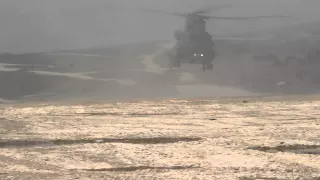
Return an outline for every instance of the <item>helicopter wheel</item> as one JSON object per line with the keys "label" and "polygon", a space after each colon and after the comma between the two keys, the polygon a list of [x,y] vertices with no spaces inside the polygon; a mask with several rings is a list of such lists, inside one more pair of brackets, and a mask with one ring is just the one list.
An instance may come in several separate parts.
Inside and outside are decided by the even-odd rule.
{"label": "helicopter wheel", "polygon": [[170,69],[173,69],[175,67],[180,67],[180,62],[175,61],[171,61],[169,67],[170,65]]}
{"label": "helicopter wheel", "polygon": [[169,62],[169,66],[171,70],[174,66],[174,64],[171,59]]}
{"label": "helicopter wheel", "polygon": [[206,65],[204,64],[203,63],[202,68],[203,72],[207,71],[206,70]]}
{"label": "helicopter wheel", "polygon": [[181,65],[181,64],[179,59],[177,59],[175,63],[176,63],[176,67],[180,67]]}
{"label": "helicopter wheel", "polygon": [[171,59],[171,66],[174,67],[180,67],[181,66],[180,61],[178,58],[173,58],[175,59]]}
{"label": "helicopter wheel", "polygon": [[173,69],[175,66],[175,62],[171,57],[169,60],[169,65],[170,69]]}

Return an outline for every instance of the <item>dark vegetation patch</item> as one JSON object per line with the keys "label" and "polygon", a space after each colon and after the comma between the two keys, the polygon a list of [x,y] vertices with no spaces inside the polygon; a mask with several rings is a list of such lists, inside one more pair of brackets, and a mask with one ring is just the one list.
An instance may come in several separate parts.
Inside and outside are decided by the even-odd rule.
{"label": "dark vegetation patch", "polygon": [[56,64],[55,60],[51,58],[45,54],[41,53],[33,53],[17,54],[3,53],[5,54],[0,54],[0,63],[12,64],[19,65],[44,65],[42,66],[54,65]]}
{"label": "dark vegetation patch", "polygon": [[112,86],[111,85],[116,85],[116,83],[110,82],[106,83],[102,83],[99,81],[89,81],[78,79],[60,76],[40,75],[34,73],[21,71],[9,72],[0,72],[0,82],[1,86],[0,91],[0,97],[6,99],[15,100],[20,99],[27,95],[40,94],[48,91],[51,92],[75,92],[73,93],[80,92],[84,92],[100,88],[108,84],[111,90],[116,91],[116,87]]}

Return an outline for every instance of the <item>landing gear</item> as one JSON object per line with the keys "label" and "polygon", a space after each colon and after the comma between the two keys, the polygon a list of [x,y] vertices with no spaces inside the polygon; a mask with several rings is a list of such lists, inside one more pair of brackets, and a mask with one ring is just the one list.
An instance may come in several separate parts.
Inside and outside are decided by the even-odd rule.
{"label": "landing gear", "polygon": [[172,51],[169,55],[169,63],[170,69],[174,68],[175,67],[179,67],[181,66],[181,62],[179,56],[178,57],[176,53],[172,53]]}
{"label": "landing gear", "polygon": [[170,69],[173,69],[175,67],[180,67],[181,65],[180,60],[178,59],[172,59],[174,60],[170,60]]}
{"label": "landing gear", "polygon": [[210,70],[211,72],[213,69],[213,64],[203,64],[202,67],[203,72]]}
{"label": "landing gear", "polygon": [[211,70],[209,71],[213,71],[213,65],[212,63],[215,57],[215,53],[212,48],[211,50],[203,53],[204,55],[205,56],[201,57],[202,67],[203,72]]}
{"label": "landing gear", "polygon": [[213,64],[208,64],[207,66],[210,71],[213,71]]}

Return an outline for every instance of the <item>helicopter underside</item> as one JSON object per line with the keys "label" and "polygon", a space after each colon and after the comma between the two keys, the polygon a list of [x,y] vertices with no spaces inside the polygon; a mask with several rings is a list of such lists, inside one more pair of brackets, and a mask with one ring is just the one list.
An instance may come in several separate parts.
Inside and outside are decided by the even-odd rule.
{"label": "helicopter underside", "polygon": [[197,64],[202,65],[203,72],[204,71],[208,71],[206,70],[212,71],[213,67],[212,61],[214,60],[215,54],[213,49],[209,48],[200,49],[196,48],[197,49],[183,49],[185,51],[181,51],[182,49],[179,51],[175,50],[170,53],[169,54],[170,68],[176,67],[180,67],[182,63],[191,64]]}
{"label": "helicopter underside", "polygon": [[[201,60],[205,58],[200,56],[202,55],[200,54],[196,54],[192,56],[191,55],[187,57],[180,58],[180,62],[182,63],[193,64],[203,64],[203,60]],[[212,59],[210,62],[211,62],[214,60]]]}
{"label": "helicopter underside", "polygon": [[201,49],[200,50],[192,49],[182,49],[184,50],[176,51],[175,57],[174,57],[175,59],[180,61],[180,63],[197,64],[201,64],[205,63],[207,64],[211,63],[214,59],[214,53],[213,49],[210,49],[210,51],[205,51]]}

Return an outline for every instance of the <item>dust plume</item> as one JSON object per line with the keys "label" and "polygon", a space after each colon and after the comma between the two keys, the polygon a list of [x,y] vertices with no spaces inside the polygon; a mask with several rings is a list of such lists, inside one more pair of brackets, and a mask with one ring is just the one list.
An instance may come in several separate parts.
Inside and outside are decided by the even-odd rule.
{"label": "dust plume", "polygon": [[[319,27],[318,18],[319,12],[314,8],[318,3],[314,1],[285,0],[279,1],[261,1],[245,0],[241,2],[234,0],[212,2],[207,0],[192,1],[180,0],[147,1],[143,0],[130,1],[126,0],[93,0],[89,2],[84,0],[56,1],[45,0],[13,1],[0,1],[0,21],[3,28],[0,33],[0,74],[0,81],[2,85],[0,92],[0,97],[3,101],[20,100],[62,100],[66,99],[109,100],[149,98],[167,98],[241,96],[248,96],[281,93],[313,93],[317,87],[316,74],[313,66],[285,64],[284,61],[289,57],[306,59],[308,52],[315,48],[317,44],[314,39],[304,35],[314,34]],[[222,16],[252,16],[281,15],[294,16],[286,20],[230,21],[215,20],[207,22],[207,30],[213,37],[217,56],[214,62],[214,72],[202,72],[200,65],[185,64],[179,69],[169,70],[167,52],[172,47],[173,35],[174,30],[184,28],[184,18],[154,13],[139,12],[136,8],[147,8],[173,12],[190,12],[210,5],[228,5],[229,7],[214,11],[209,15]],[[308,74],[308,78],[302,80],[297,74],[302,72]],[[258,59],[268,59],[262,62]]]}

